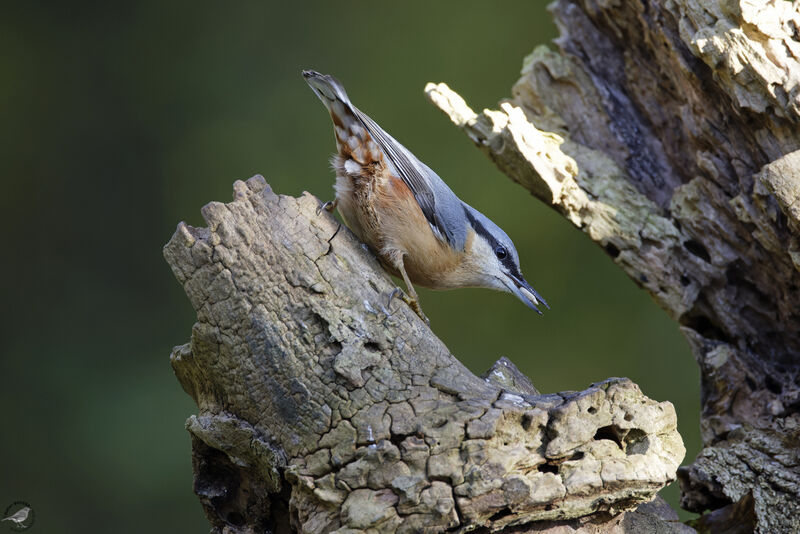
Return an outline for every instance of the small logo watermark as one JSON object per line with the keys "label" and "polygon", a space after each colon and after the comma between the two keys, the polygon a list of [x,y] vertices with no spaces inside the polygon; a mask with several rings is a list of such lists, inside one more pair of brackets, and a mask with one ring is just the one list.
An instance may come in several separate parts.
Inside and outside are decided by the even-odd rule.
{"label": "small logo watermark", "polygon": [[30,504],[24,501],[15,501],[6,508],[2,519],[0,519],[0,525],[8,525],[12,531],[24,531],[28,529],[33,525],[35,517],[33,509]]}

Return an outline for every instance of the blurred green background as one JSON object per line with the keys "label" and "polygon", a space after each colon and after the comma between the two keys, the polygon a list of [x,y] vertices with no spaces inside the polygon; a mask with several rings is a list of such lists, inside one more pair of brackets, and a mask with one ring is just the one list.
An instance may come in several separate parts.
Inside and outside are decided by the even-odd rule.
{"label": "blurred green background", "polygon": [[[307,189],[323,199],[331,199],[333,178],[327,161],[334,148],[330,118],[299,75],[303,67],[337,74],[359,106],[432,167],[465,199],[502,226],[515,240],[526,276],[552,305],[552,311],[539,318],[511,296],[478,290],[420,294],[436,332],[474,372],[481,372],[500,356],[509,356],[544,392],[578,389],[610,376],[630,376],[652,398],[674,402],[691,461],[698,449],[699,373],[675,324],[584,235],[498,172],[422,95],[426,81],[445,81],[479,110],[510,94],[525,54],[556,35],[543,1],[448,4],[436,2],[371,3],[342,0],[289,3],[227,2],[46,3],[6,1],[0,23],[0,161],[3,182],[0,200],[4,231],[0,352],[0,510],[17,499],[31,502],[37,514],[35,532],[208,532],[208,527],[191,489],[190,443],[182,424],[195,408],[174,377],[167,359],[171,346],[187,341],[195,315],[160,253],[180,219],[201,226],[200,207],[211,200],[229,201],[234,180],[262,173],[277,192],[296,195]],[[674,505],[678,489],[671,487],[665,492]]]}

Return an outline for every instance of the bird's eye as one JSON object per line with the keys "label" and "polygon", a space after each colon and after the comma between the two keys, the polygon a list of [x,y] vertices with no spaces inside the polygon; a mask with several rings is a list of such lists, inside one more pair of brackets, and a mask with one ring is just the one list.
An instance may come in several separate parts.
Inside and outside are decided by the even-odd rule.
{"label": "bird's eye", "polygon": [[501,245],[502,246],[498,246],[495,250],[495,253],[498,259],[502,260],[506,258],[508,254],[506,248]]}

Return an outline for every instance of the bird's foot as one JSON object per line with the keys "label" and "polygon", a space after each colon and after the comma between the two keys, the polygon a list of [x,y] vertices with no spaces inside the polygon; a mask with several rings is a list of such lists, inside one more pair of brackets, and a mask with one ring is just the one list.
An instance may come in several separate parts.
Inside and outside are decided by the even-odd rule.
{"label": "bird's foot", "polygon": [[321,212],[323,210],[331,212],[337,207],[338,203],[338,199],[333,200],[325,202],[317,207],[316,212],[317,217]]}
{"label": "bird's foot", "polygon": [[413,298],[408,295],[400,288],[396,287],[391,293],[388,300],[388,307],[390,310],[391,303],[394,298],[399,296],[405,303],[409,305],[412,309],[423,321],[428,326],[430,326],[430,321],[422,310],[418,300]]}

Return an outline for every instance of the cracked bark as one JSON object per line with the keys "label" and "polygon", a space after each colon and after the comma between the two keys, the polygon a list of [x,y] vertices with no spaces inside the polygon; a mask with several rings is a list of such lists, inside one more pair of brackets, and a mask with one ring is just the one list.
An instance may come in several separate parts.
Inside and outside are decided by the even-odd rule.
{"label": "cracked bark", "polygon": [[235,183],[233,203],[211,203],[202,209],[208,228],[193,228],[181,223],[163,252],[198,314],[190,343],[175,348],[170,359],[181,385],[197,404],[199,412],[186,422],[193,444],[194,485],[214,532],[246,533],[257,532],[505,532],[681,532],[683,527],[659,502],[645,504],[673,477],[685,453],[671,403],[651,401],[628,379],[607,379],[583,391],[541,395],[509,361],[501,358],[483,379],[471,374],[404,303],[396,300],[388,310],[386,300],[394,286],[371,253],[328,213],[316,214],[318,200],[307,194],[299,198],[275,195],[261,176]]}
{"label": "cracked bark", "polygon": [[426,94],[509,176],[584,231],[681,326],[701,370],[703,450],[691,465],[681,468],[682,506],[693,511],[713,510],[698,525],[711,531],[800,532],[800,359],[800,19],[799,2],[735,0],[720,2],[661,0],[621,2],[562,0],[550,5],[561,34],[555,51],[541,46],[523,61],[522,76],[500,108],[476,114],[445,84],[427,86]]}

